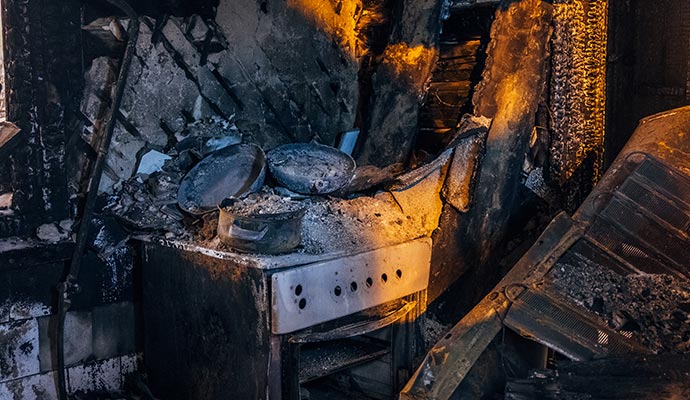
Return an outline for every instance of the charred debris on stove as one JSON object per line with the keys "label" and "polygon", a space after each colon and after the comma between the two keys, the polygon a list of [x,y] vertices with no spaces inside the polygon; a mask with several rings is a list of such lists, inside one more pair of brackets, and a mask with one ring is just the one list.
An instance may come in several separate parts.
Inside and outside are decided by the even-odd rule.
{"label": "charred debris on stove", "polygon": [[[247,150],[259,147],[233,143],[204,157],[196,150],[171,151],[158,170],[150,174],[139,173],[119,183],[112,194],[104,196],[106,200],[103,210],[119,219],[131,232],[160,234],[169,239],[199,240],[198,233],[211,230],[205,225],[217,223],[218,207],[225,198],[236,198],[233,208],[245,214],[251,209],[256,216],[294,211],[293,203],[305,212],[302,234],[303,250],[309,252],[323,252],[367,244],[367,240],[380,241],[369,246],[395,242],[403,237],[410,239],[430,234],[437,226],[442,202],[441,196],[464,212],[470,206],[474,172],[465,172],[463,166],[479,165],[485,136],[480,132],[460,139],[435,161],[405,174],[392,174],[376,167],[363,168],[361,175],[350,157],[334,148],[322,145],[281,146],[268,154],[269,173],[264,186],[265,161],[250,158],[246,169],[236,158],[234,163],[224,161],[233,154],[247,157]],[[448,168],[462,171],[452,176],[447,174]],[[240,175],[230,182],[228,177],[239,171]],[[324,155],[335,159],[335,163],[323,159]],[[211,242],[221,245],[214,236]],[[252,168],[257,161],[261,165]]]}
{"label": "charred debris on stove", "polygon": [[[298,71],[276,63],[285,58],[281,48],[272,48],[270,37],[256,39],[266,55],[264,74],[280,73],[285,82],[258,81],[247,73],[238,39],[226,37],[221,29],[227,10],[219,9],[217,20],[210,22],[199,17],[182,18],[166,16],[156,20],[145,17],[140,21],[140,32],[121,107],[117,112],[112,144],[100,188],[103,212],[113,216],[132,234],[153,234],[172,239],[207,241],[220,202],[226,197],[242,197],[263,187],[263,177],[245,188],[239,176],[234,183],[236,188],[204,205],[204,212],[178,200],[200,182],[184,176],[210,173],[202,164],[221,165],[224,153],[249,145],[268,153],[266,192],[306,204],[302,239],[307,251],[332,251],[336,241],[360,245],[374,226],[387,233],[394,225],[406,232],[402,236],[413,238],[430,234],[437,228],[442,206],[446,202],[460,212],[466,212],[471,204],[474,182],[482,157],[490,119],[468,115],[456,129],[455,140],[434,160],[430,156],[419,170],[404,168],[408,145],[386,143],[386,148],[401,150],[404,154],[379,157],[386,165],[370,165],[368,153],[360,151],[357,158],[363,165],[356,165],[354,159],[334,148],[339,133],[348,131],[355,121],[355,88],[340,87],[336,90],[313,87],[311,93],[291,93],[287,99],[265,98],[275,85],[293,87],[308,79],[311,74],[323,75],[325,69],[333,82],[357,81],[332,74],[356,76],[358,65],[347,63],[331,68],[328,63],[341,63],[342,55],[329,48],[323,50],[318,69],[310,73],[311,67]],[[117,60],[107,55],[95,59],[85,77],[87,82],[81,107],[85,121],[82,138],[93,145],[98,144],[103,115],[109,107],[108,92],[114,81]],[[108,44],[107,48],[118,48],[130,20],[113,17],[94,21],[83,29],[97,41]],[[309,236],[327,233],[309,225],[320,225],[331,218],[328,213],[343,216],[326,229],[331,235],[349,233],[330,243]],[[299,178],[319,165],[326,165],[323,156],[342,161],[318,173],[322,178],[300,184]],[[410,85],[422,85],[430,72],[397,70],[392,66],[379,68],[379,75],[387,68],[405,76],[418,76],[421,81]],[[350,148],[383,149],[360,133],[358,142],[349,144]],[[412,190],[419,182],[433,182],[416,191],[425,194],[417,200],[405,190]],[[320,150],[315,158],[300,152],[299,146]],[[283,167],[296,161],[306,163],[300,171],[297,164],[287,173]],[[241,164],[226,160],[225,172],[231,172]],[[275,108],[280,104],[292,104],[292,111]],[[354,212],[352,202],[370,213]],[[240,82],[229,82],[228,76],[243,76]],[[438,14],[438,10],[421,9],[414,12]],[[345,17],[336,17],[335,24],[347,24]],[[288,144],[294,141],[310,141],[314,144]],[[358,60],[370,50],[359,50]],[[163,86],[159,80],[162,75],[168,78]],[[429,31],[431,27],[419,26],[420,31]],[[308,46],[323,46],[318,40]],[[236,174],[253,174],[249,169]],[[386,96],[400,96],[394,90]],[[402,123],[382,123],[398,127]],[[343,15],[355,10],[340,10]],[[385,220],[384,226],[374,220]],[[214,237],[216,246],[223,245]]]}

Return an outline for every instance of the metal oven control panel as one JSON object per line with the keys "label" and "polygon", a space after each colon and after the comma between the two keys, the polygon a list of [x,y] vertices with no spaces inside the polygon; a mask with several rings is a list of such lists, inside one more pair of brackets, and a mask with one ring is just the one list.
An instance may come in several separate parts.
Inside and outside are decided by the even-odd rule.
{"label": "metal oven control panel", "polygon": [[326,261],[288,269],[272,274],[272,333],[277,334],[285,334],[348,315],[427,289],[429,280],[431,251],[431,238],[421,238],[414,241]]}

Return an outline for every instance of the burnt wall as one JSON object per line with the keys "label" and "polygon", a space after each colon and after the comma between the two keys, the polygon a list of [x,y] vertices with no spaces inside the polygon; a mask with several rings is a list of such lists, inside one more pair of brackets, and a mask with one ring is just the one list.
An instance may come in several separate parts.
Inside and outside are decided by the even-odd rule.
{"label": "burnt wall", "polygon": [[443,149],[452,139],[460,117],[466,113],[472,113],[471,97],[477,84],[480,80],[486,57],[486,48],[490,39],[489,34],[495,11],[495,7],[488,6],[456,10],[453,10],[447,20],[443,22],[440,43],[439,59],[433,69],[429,84],[429,89],[419,115],[419,131],[416,139],[415,150],[431,154],[435,154]]}
{"label": "burnt wall", "polygon": [[[0,240],[0,399],[57,399],[55,372],[57,367],[54,334],[57,318],[57,296],[56,285],[63,279],[74,247],[72,243],[49,244],[32,240]],[[123,375],[137,371],[142,342],[136,308],[133,271],[125,267],[133,257],[131,250],[121,250],[102,259],[90,252],[85,255],[79,281],[81,291],[72,297],[72,306],[66,317],[65,328],[65,350],[69,393],[121,388]]]}
{"label": "burnt wall", "polygon": [[687,17],[690,12],[690,0],[666,0],[652,3],[636,0],[610,0],[609,5],[609,37],[608,77],[607,162],[612,162],[630,137],[641,118],[655,113],[690,104],[690,21]]}
{"label": "burnt wall", "polygon": [[69,217],[67,181],[64,170],[66,128],[74,118],[76,100],[80,92],[81,72],[79,43],[80,25],[80,3],[74,0],[61,1],[37,0],[9,0],[2,3],[6,82],[7,119],[15,123],[21,128],[26,139],[24,144],[13,149],[7,160],[3,160],[0,182],[3,190],[11,189],[14,194],[12,210],[14,215],[0,217],[0,237],[31,234],[42,221],[58,221]]}
{"label": "burnt wall", "polygon": [[[77,189],[68,187],[68,172],[64,162],[69,151],[85,151],[72,142],[79,117],[77,110],[82,91],[81,4],[80,0],[8,0],[2,2],[4,65],[6,72],[7,119],[21,128],[20,141],[2,149],[0,172],[0,193],[13,192],[13,204],[0,218],[0,352],[0,398],[57,398],[55,383],[56,361],[54,335],[56,321],[57,285],[65,276],[73,248],[65,231],[55,238],[59,242],[18,239],[13,236],[34,237],[40,226],[51,222],[64,221],[60,226],[68,230],[74,204],[78,204]],[[66,319],[65,336],[70,393],[120,386],[123,374],[137,370],[137,347],[132,264],[133,256],[130,250],[119,249],[100,258],[91,252],[85,254],[80,279],[81,292],[73,297],[73,306]],[[59,230],[58,225],[46,225],[47,229]],[[97,228],[94,235],[102,232]]]}

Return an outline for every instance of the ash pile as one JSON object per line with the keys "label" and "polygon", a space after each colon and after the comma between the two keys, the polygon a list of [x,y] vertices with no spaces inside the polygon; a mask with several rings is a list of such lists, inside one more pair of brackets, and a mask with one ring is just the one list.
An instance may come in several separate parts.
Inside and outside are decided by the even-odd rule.
{"label": "ash pile", "polygon": [[564,264],[558,262],[550,273],[551,279],[547,280],[549,290],[572,301],[596,315],[610,327],[635,340],[644,346],[655,352],[685,353],[690,351],[690,280],[684,277],[665,274],[638,274],[620,275],[611,270],[594,266],[584,262]]}

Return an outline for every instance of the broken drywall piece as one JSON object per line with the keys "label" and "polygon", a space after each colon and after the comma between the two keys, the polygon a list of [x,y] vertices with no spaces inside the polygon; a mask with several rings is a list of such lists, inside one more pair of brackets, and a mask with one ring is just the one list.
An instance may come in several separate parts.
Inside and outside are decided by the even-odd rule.
{"label": "broken drywall piece", "polygon": [[141,138],[133,135],[123,127],[120,123],[116,123],[113,134],[109,151],[106,160],[106,166],[99,190],[101,192],[111,192],[114,186],[123,181],[128,179],[135,173],[135,169],[137,162],[137,155],[146,146],[146,142]]}
{"label": "broken drywall piece", "polygon": [[70,219],[66,219],[59,222],[58,225],[60,228],[61,229],[65,231],[72,231],[72,229],[74,225],[74,220]]}
{"label": "broken drywall piece", "polygon": [[61,226],[56,223],[50,223],[39,226],[36,231],[36,237],[41,240],[51,243],[56,243],[68,240],[72,231],[63,229]]}
{"label": "broken drywall piece", "polygon": [[86,25],[82,26],[82,30],[101,39],[105,43],[114,40],[121,42],[125,42],[128,21],[121,21],[116,17],[110,16],[108,17],[99,18]]}
{"label": "broken drywall piece", "polygon": [[114,60],[108,57],[100,57],[93,60],[91,66],[84,75],[84,80],[85,84],[82,98],[80,106],[80,110],[82,114],[88,121],[82,132],[82,137],[92,148],[96,149],[104,123],[105,118],[108,110],[108,104],[110,100],[113,86],[116,79],[117,71]]}
{"label": "broken drywall piece", "polygon": [[141,174],[150,175],[156,172],[161,171],[166,161],[173,159],[168,155],[163,153],[155,150],[150,150],[144,154],[143,154],[139,161],[138,168],[137,166],[136,174]]}
{"label": "broken drywall piece", "polygon": [[478,171],[486,137],[485,135],[468,138],[456,146],[454,154],[445,184],[443,188],[442,194],[445,201],[459,211],[464,212],[468,211],[472,202],[475,179]]}
{"label": "broken drywall piece", "polygon": [[446,175],[448,165],[454,149],[448,149],[432,162],[407,173],[398,178],[398,183],[391,188],[390,192],[403,212],[423,227],[429,236],[438,226],[443,207],[443,203],[440,196]]}
{"label": "broken drywall piece", "polygon": [[488,117],[469,114],[464,114],[458,123],[456,129],[456,133],[447,146],[448,148],[457,146],[459,142],[470,136],[481,134],[486,134],[490,128],[493,121],[492,119]]}

